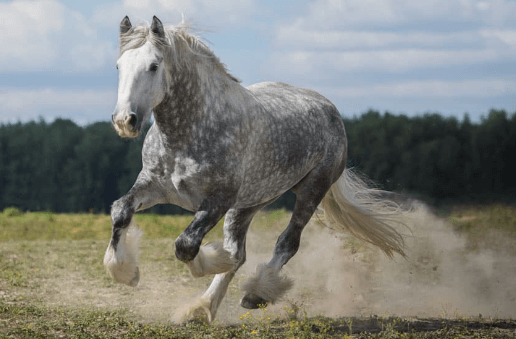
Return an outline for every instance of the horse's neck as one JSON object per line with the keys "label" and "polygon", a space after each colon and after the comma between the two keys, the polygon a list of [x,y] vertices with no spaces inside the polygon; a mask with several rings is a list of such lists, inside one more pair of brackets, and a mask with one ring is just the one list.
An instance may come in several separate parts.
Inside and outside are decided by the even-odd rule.
{"label": "horse's neck", "polygon": [[229,120],[243,114],[242,107],[246,107],[243,102],[248,95],[245,89],[225,74],[218,70],[214,71],[199,67],[189,70],[182,69],[173,75],[169,91],[162,103],[154,109],[155,120],[161,133],[165,134],[165,140],[171,145],[178,145],[189,141],[192,136],[192,129],[210,128],[210,120]]}

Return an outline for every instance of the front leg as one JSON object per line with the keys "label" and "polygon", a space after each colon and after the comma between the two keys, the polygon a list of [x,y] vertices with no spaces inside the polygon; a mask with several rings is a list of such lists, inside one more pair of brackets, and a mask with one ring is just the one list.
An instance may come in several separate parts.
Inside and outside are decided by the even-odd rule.
{"label": "front leg", "polygon": [[104,257],[104,263],[108,272],[115,281],[131,286],[135,286],[139,283],[138,252],[139,239],[142,233],[136,227],[132,221],[132,218],[136,210],[147,208],[164,201],[162,197],[152,183],[147,181],[142,180],[142,173],[138,179],[131,189],[126,195],[114,202],[111,211],[112,227],[112,236]]}
{"label": "front leg", "polygon": [[188,265],[193,276],[198,277],[208,274],[216,274],[226,272],[233,268],[235,264],[235,260],[228,251],[221,246],[209,244],[201,248],[201,244],[204,237],[217,223],[232,205],[232,199],[226,199],[218,196],[205,199],[196,213],[191,223],[175,241],[175,253],[177,258]]}
{"label": "front leg", "polygon": [[[224,225],[224,242],[223,247],[231,256],[234,262],[233,266],[225,272],[216,275],[208,289],[196,304],[181,315],[180,322],[196,319],[200,319],[206,322],[213,322],[220,304],[225,295],[230,282],[238,269],[242,266],[246,258],[245,250],[246,236],[249,226],[253,217],[264,205],[243,209],[230,209],[226,214]],[[201,256],[205,246],[201,246]],[[197,256],[193,261],[197,261]]]}

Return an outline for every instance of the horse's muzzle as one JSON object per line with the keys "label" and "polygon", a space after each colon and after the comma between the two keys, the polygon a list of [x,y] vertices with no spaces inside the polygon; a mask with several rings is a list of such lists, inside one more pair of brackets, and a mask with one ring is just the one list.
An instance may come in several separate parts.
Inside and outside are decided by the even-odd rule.
{"label": "horse's muzzle", "polygon": [[113,114],[112,119],[112,124],[117,133],[122,137],[127,138],[134,138],[139,135],[138,124],[138,118],[136,114],[131,112],[132,113],[127,113],[120,115]]}

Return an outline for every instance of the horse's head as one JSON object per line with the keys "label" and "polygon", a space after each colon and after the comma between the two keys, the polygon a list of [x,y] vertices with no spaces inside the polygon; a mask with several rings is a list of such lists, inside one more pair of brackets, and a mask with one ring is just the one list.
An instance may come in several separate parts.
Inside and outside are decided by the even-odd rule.
{"label": "horse's head", "polygon": [[[150,118],[152,111],[164,98],[166,93],[167,73],[165,69],[163,52],[158,47],[160,41],[166,40],[164,28],[160,20],[154,16],[150,29],[146,32],[138,32],[133,28],[127,16],[120,23],[120,31],[121,47],[124,39],[127,41],[140,39],[140,43],[125,50],[121,48],[121,55],[117,62],[117,68],[119,72],[118,98],[116,108],[112,115],[112,120],[114,128],[121,137],[133,138],[138,136],[142,128]],[[140,35],[134,39],[132,35]]]}

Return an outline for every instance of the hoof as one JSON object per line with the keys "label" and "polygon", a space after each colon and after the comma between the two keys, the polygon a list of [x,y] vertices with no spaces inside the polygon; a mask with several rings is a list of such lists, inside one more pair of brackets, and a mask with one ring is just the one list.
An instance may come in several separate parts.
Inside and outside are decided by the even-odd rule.
{"label": "hoof", "polygon": [[180,310],[175,315],[172,320],[177,323],[183,324],[186,323],[203,323],[208,324],[212,322],[214,317],[212,315],[210,308],[210,302],[202,298],[195,303],[188,305]]}
{"label": "hoof", "polygon": [[113,260],[106,263],[107,270],[110,275],[116,282],[124,284],[135,288],[138,284],[140,279],[140,272],[138,266],[134,267],[133,263],[118,263]]}
{"label": "hoof", "polygon": [[258,266],[255,275],[251,277],[245,282],[242,285],[242,289],[245,293],[241,301],[241,305],[246,308],[250,308],[252,309],[257,308],[261,305],[270,303],[273,304],[287,292],[293,285],[293,281],[285,276],[280,276],[278,272],[272,267],[263,264]]}
{"label": "hoof", "polygon": [[143,233],[132,225],[129,229],[124,231],[121,236],[116,251],[110,244],[107,249],[104,258],[104,264],[111,277],[117,282],[133,287],[138,285],[140,277],[140,273],[138,263],[138,259],[139,255],[138,250],[138,244],[142,234]]}
{"label": "hoof", "polygon": [[264,299],[255,295],[251,294],[246,294],[248,295],[244,295],[240,302],[241,306],[247,309],[258,309],[258,308],[267,306],[268,302]]}
{"label": "hoof", "polygon": [[210,319],[211,317],[208,310],[203,307],[199,307],[199,308],[193,310],[187,322],[201,323],[208,324],[211,322]]}
{"label": "hoof", "polygon": [[130,281],[128,285],[132,287],[136,287],[138,285],[140,277],[140,274],[139,267],[136,267],[135,274],[134,273],[134,278]]}

